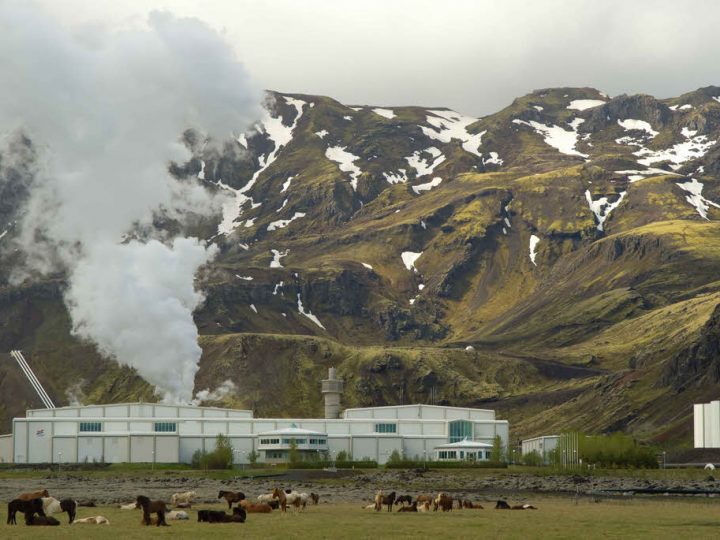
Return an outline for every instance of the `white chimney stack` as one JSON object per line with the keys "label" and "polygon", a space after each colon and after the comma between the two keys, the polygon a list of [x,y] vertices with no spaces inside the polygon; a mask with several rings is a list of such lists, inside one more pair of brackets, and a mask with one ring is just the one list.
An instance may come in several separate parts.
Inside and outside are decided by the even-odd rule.
{"label": "white chimney stack", "polygon": [[340,409],[340,399],[343,392],[343,381],[338,379],[337,379],[335,367],[330,367],[328,371],[328,379],[322,381],[322,393],[324,397],[325,405],[325,419],[334,419],[339,417]]}

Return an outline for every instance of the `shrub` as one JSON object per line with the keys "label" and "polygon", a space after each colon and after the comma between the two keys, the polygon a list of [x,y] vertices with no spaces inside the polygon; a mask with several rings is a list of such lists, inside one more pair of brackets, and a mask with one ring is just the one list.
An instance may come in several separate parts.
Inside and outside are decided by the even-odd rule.
{"label": "shrub", "polygon": [[536,466],[534,467],[540,466],[544,464],[543,458],[537,450],[532,451],[522,455],[522,464],[529,466]]}
{"label": "shrub", "polygon": [[207,452],[198,450],[193,454],[191,462],[193,468],[202,469],[228,469],[232,468],[233,458],[233,450],[229,440],[225,435],[219,434],[216,439],[215,448],[212,452]]}

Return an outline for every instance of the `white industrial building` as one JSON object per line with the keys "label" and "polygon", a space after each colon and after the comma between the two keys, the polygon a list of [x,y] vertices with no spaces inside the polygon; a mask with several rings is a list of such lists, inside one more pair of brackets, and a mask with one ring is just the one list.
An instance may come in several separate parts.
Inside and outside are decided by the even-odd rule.
{"label": "white industrial building", "polygon": [[699,404],[694,404],[694,448],[720,448],[720,401],[716,400],[709,403]]}
{"label": "white industrial building", "polygon": [[450,443],[473,444],[472,455],[456,453],[456,459],[489,459],[493,440],[499,434],[505,447],[508,442],[508,421],[496,419],[494,410],[426,405],[408,405],[346,409],[337,418],[342,384],[331,369],[329,378],[321,383],[326,402],[326,419],[254,418],[252,411],[204,407],[141,403],[94,405],[28,410],[25,417],[13,419],[12,455],[0,458],[18,463],[97,462],[189,463],[197,450],[213,451],[218,433],[227,435],[235,452],[235,463],[249,463],[251,452],[255,452],[259,462],[287,462],[291,446],[304,456],[311,454],[332,458],[343,450],[356,459],[368,458],[384,464],[395,450],[408,459],[431,459],[439,454],[434,450]]}
{"label": "white industrial building", "polygon": [[542,436],[521,440],[521,451],[522,455],[526,455],[535,452],[542,457],[544,463],[549,463],[549,453],[557,448],[559,439],[559,435],[552,435],[548,436]]}

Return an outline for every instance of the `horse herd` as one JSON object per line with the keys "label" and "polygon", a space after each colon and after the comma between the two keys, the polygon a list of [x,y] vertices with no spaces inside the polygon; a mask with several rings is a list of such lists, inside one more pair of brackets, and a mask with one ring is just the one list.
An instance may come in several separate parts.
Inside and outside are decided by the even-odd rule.
{"label": "horse herd", "polygon": [[[198,522],[219,523],[244,523],[248,513],[269,513],[279,508],[284,513],[289,507],[300,511],[305,509],[308,503],[318,504],[320,495],[313,493],[302,493],[289,489],[275,488],[272,493],[260,495],[255,502],[247,500],[243,492],[219,491],[218,499],[224,499],[232,513],[228,515],[225,511],[207,510],[197,510]],[[50,496],[48,489],[24,493],[8,503],[7,525],[17,525],[17,514],[22,512],[26,525],[60,526],[60,522],[50,514],[67,512],[69,525],[84,524],[109,525],[110,521],[105,516],[94,516],[77,519],[76,514],[79,504],[71,499],[59,500]],[[197,494],[193,491],[172,494],[170,505],[161,500],[152,500],[144,495],[139,495],[134,502],[118,505],[121,510],[141,509],[143,513],[141,523],[145,525],[168,526],[167,520],[186,520],[190,517],[184,509],[190,509]]]}
{"label": "horse herd", "polygon": [[[392,512],[393,506],[399,506],[397,512],[427,512],[440,510],[444,512],[452,511],[455,506],[459,509],[484,509],[481,503],[459,498],[454,498],[449,494],[442,492],[435,496],[420,494],[413,500],[413,496],[407,495],[397,496],[395,490],[386,495],[381,489],[375,493],[374,502],[363,507],[365,509],[373,509],[380,512],[386,506],[388,512]],[[505,500],[497,500],[495,510],[537,510],[535,506],[529,504],[515,505],[509,505]]]}

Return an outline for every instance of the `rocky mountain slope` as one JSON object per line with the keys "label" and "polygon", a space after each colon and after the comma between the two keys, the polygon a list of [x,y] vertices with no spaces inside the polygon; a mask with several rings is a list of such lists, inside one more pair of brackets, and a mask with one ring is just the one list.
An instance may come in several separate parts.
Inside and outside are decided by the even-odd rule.
{"label": "rocky mountain slope", "polygon": [[[179,178],[197,176],[208,189],[228,192],[233,198],[216,219],[194,223],[192,233],[217,244],[221,253],[197,279],[207,299],[196,315],[203,353],[195,389],[212,388],[229,378],[239,387],[223,404],[255,408],[260,415],[321,414],[318,380],[332,364],[347,381],[346,406],[417,402],[494,407],[511,423],[514,438],[568,429],[603,432],[621,429],[645,439],[680,445],[690,444],[692,402],[717,398],[717,312],[720,296],[720,87],[708,87],[665,101],[647,95],[610,97],[592,88],[560,88],[535,91],[495,114],[477,120],[444,108],[347,106],[327,97],[268,93],[267,116],[252,130],[219,150],[207,151],[192,131],[183,136],[196,157],[171,169]],[[0,270],[0,351],[22,348],[57,402],[151,399],[153,390],[133,372],[100,358],[93,347],[73,339],[62,300],[63,276],[15,288],[6,282],[14,253],[5,249]],[[37,403],[9,358],[0,363],[0,414],[7,429],[9,417]],[[0,234],[0,245],[11,240],[23,192],[17,179],[27,172],[11,168],[0,182]]]}

